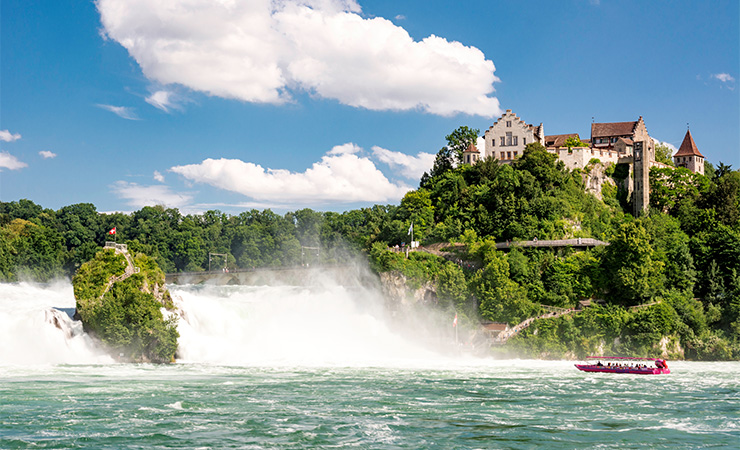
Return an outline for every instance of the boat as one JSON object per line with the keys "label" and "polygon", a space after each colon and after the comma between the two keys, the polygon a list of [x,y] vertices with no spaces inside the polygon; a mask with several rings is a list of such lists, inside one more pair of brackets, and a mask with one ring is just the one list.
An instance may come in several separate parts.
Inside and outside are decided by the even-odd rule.
{"label": "boat", "polygon": [[665,359],[655,358],[606,357],[593,356],[589,356],[584,364],[575,364],[576,368],[582,371],[587,372],[620,373],[649,375],[662,374],[669,374],[670,370]]}

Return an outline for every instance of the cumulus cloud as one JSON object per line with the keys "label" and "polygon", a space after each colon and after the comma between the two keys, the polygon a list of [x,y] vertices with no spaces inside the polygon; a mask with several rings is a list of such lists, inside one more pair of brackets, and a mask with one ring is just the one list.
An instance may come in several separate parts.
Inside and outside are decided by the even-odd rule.
{"label": "cumulus cloud", "polygon": [[122,118],[129,120],[140,120],[133,110],[133,109],[129,107],[108,105],[104,104],[98,104],[97,106],[105,110],[112,112]]}
{"label": "cumulus cloud", "polygon": [[724,83],[731,83],[735,81],[734,77],[727,73],[720,73],[718,74],[714,74],[710,75],[714,78],[715,78]]}
{"label": "cumulus cloud", "polygon": [[110,187],[116,196],[126,200],[129,205],[135,208],[141,208],[145,206],[165,205],[166,207],[178,208],[189,205],[193,197],[191,194],[174,192],[167,186],[160,185],[152,186],[143,186],[136,183],[132,183],[124,181],[119,181]]}
{"label": "cumulus cloud", "polygon": [[40,155],[45,159],[51,159],[56,157],[58,155],[50,151],[39,151],[39,155]]}
{"label": "cumulus cloud", "polygon": [[332,148],[327,154],[332,155],[355,154],[361,151],[361,147],[358,146],[353,143],[348,143],[339,145]]}
{"label": "cumulus cloud", "polygon": [[385,202],[398,200],[410,189],[407,185],[390,182],[369,158],[357,156],[358,147],[352,144],[335,147],[311,167],[300,173],[279,169],[266,169],[259,165],[234,159],[207,159],[198,164],[175,166],[169,170],[193,182],[206,184],[222,189],[242,194],[258,202],[273,202],[310,205],[334,203],[369,202]]}
{"label": "cumulus cloud", "polygon": [[19,160],[14,156],[6,152],[0,152],[0,168],[6,168],[10,170],[17,170],[22,168],[27,167],[27,164]]}
{"label": "cumulus cloud", "polygon": [[153,179],[161,183],[164,183],[165,179],[164,177],[160,172],[155,170],[153,174]]}
{"label": "cumulus cloud", "polygon": [[[402,28],[383,18],[364,18],[357,2],[347,0],[253,0],[245,1],[179,0],[96,0],[105,36],[120,43],[138,63],[146,77],[161,85],[177,84],[212,95],[252,102],[279,104],[293,101],[294,92],[305,92],[318,97],[333,99],[343,104],[374,110],[419,110],[441,115],[451,115],[459,112],[490,117],[500,114],[499,101],[492,97],[495,67],[479,49],[433,35],[417,42]],[[167,104],[150,96],[154,106]]]}
{"label": "cumulus cloud", "polygon": [[397,171],[406,178],[410,179],[419,180],[423,174],[432,168],[436,155],[424,152],[420,152],[415,156],[408,155],[400,152],[391,151],[375,145],[372,149],[374,156],[380,161],[389,165],[390,168]]}
{"label": "cumulus cloud", "polygon": [[21,138],[21,135],[16,133],[16,134],[11,133],[7,130],[0,130],[0,141],[9,142],[11,142],[17,140]]}

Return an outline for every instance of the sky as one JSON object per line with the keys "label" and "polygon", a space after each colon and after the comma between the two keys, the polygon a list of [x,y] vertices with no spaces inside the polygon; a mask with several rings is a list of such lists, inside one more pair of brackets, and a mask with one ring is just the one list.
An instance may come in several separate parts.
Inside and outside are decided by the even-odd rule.
{"label": "sky", "polygon": [[592,122],[631,122],[643,117],[651,137],[678,148],[688,128],[707,161],[740,167],[740,14],[738,1],[629,0],[497,1],[285,0],[0,0],[0,202],[28,199],[52,210],[78,203],[93,203],[99,212],[132,212],[158,203],[190,215],[216,209],[232,215],[249,209],[342,211],[380,204],[398,204],[405,193],[416,188],[450,133],[464,124],[483,133],[508,108],[529,124],[544,124],[545,135],[575,133],[588,139]]}

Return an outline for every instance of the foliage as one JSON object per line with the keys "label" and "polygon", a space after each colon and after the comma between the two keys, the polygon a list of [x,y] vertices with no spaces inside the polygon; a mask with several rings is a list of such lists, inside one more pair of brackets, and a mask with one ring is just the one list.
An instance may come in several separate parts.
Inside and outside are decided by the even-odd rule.
{"label": "foliage", "polygon": [[[137,255],[135,261],[141,272],[123,277],[128,262],[123,254],[117,254],[112,250],[104,250],[97,253],[92,260],[83,264],[75,275],[73,282],[78,314],[86,331],[99,338],[114,355],[124,355],[125,359],[133,361],[149,361],[159,363],[174,361],[178,335],[175,317],[165,318],[161,311],[162,306],[173,307],[169,293],[163,288],[164,274],[152,260],[143,255]],[[162,293],[162,302],[158,301],[154,293]]]}
{"label": "foliage", "polygon": [[588,147],[590,146],[586,143],[582,142],[579,137],[575,136],[570,136],[565,140],[564,145],[566,147],[570,149],[571,148],[584,147]]}
{"label": "foliage", "polygon": [[672,166],[675,166],[672,158],[673,150],[668,146],[658,142],[655,142],[654,155],[656,161]]}
{"label": "foliage", "polygon": [[614,301],[626,305],[636,305],[650,300],[662,289],[664,281],[664,264],[656,258],[646,229],[638,222],[630,222],[622,225],[613,236],[610,243],[605,252],[601,266],[601,283],[606,292]]}
{"label": "foliage", "polygon": [[480,131],[477,129],[473,129],[466,126],[461,126],[445,137],[447,143],[447,147],[452,153],[454,157],[454,161],[458,164],[462,163],[463,153],[469,146],[471,144],[475,145],[477,141]]}

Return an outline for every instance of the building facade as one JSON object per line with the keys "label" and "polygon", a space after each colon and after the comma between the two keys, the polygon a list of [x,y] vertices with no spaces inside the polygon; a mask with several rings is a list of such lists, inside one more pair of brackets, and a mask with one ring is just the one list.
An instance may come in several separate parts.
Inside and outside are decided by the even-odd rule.
{"label": "building facade", "polygon": [[699,151],[689,130],[687,132],[679,149],[673,156],[674,163],[676,167],[683,167],[687,168],[693,172],[704,175],[704,156]]}
{"label": "building facade", "polygon": [[544,146],[544,129],[542,123],[538,126],[531,125],[526,123],[510,110],[506,110],[504,114],[485,131],[484,136],[485,143],[484,158],[493,158],[505,163],[508,163],[522,155],[526,145],[534,142],[538,142]]}
{"label": "building facade", "polygon": [[[589,146],[571,148],[565,147],[565,141],[572,137],[580,139],[577,133],[545,136],[543,124],[537,126],[526,123],[509,109],[484,132],[485,149],[482,155],[472,143],[463,154],[463,164],[475,164],[479,159],[492,158],[504,163],[509,163],[522,156],[526,145],[537,142],[546,147],[547,151],[556,155],[568,169],[583,169],[594,159],[606,164],[629,164],[632,170],[625,186],[632,196],[635,217],[648,210],[650,198],[649,171],[651,167],[672,167],[665,164],[655,161],[655,141],[649,134],[642,116],[636,121],[627,122],[591,123],[591,139],[583,142]],[[673,157],[676,167],[685,167],[696,173],[704,174],[704,157],[699,151],[689,131],[688,131],[678,152]]]}

